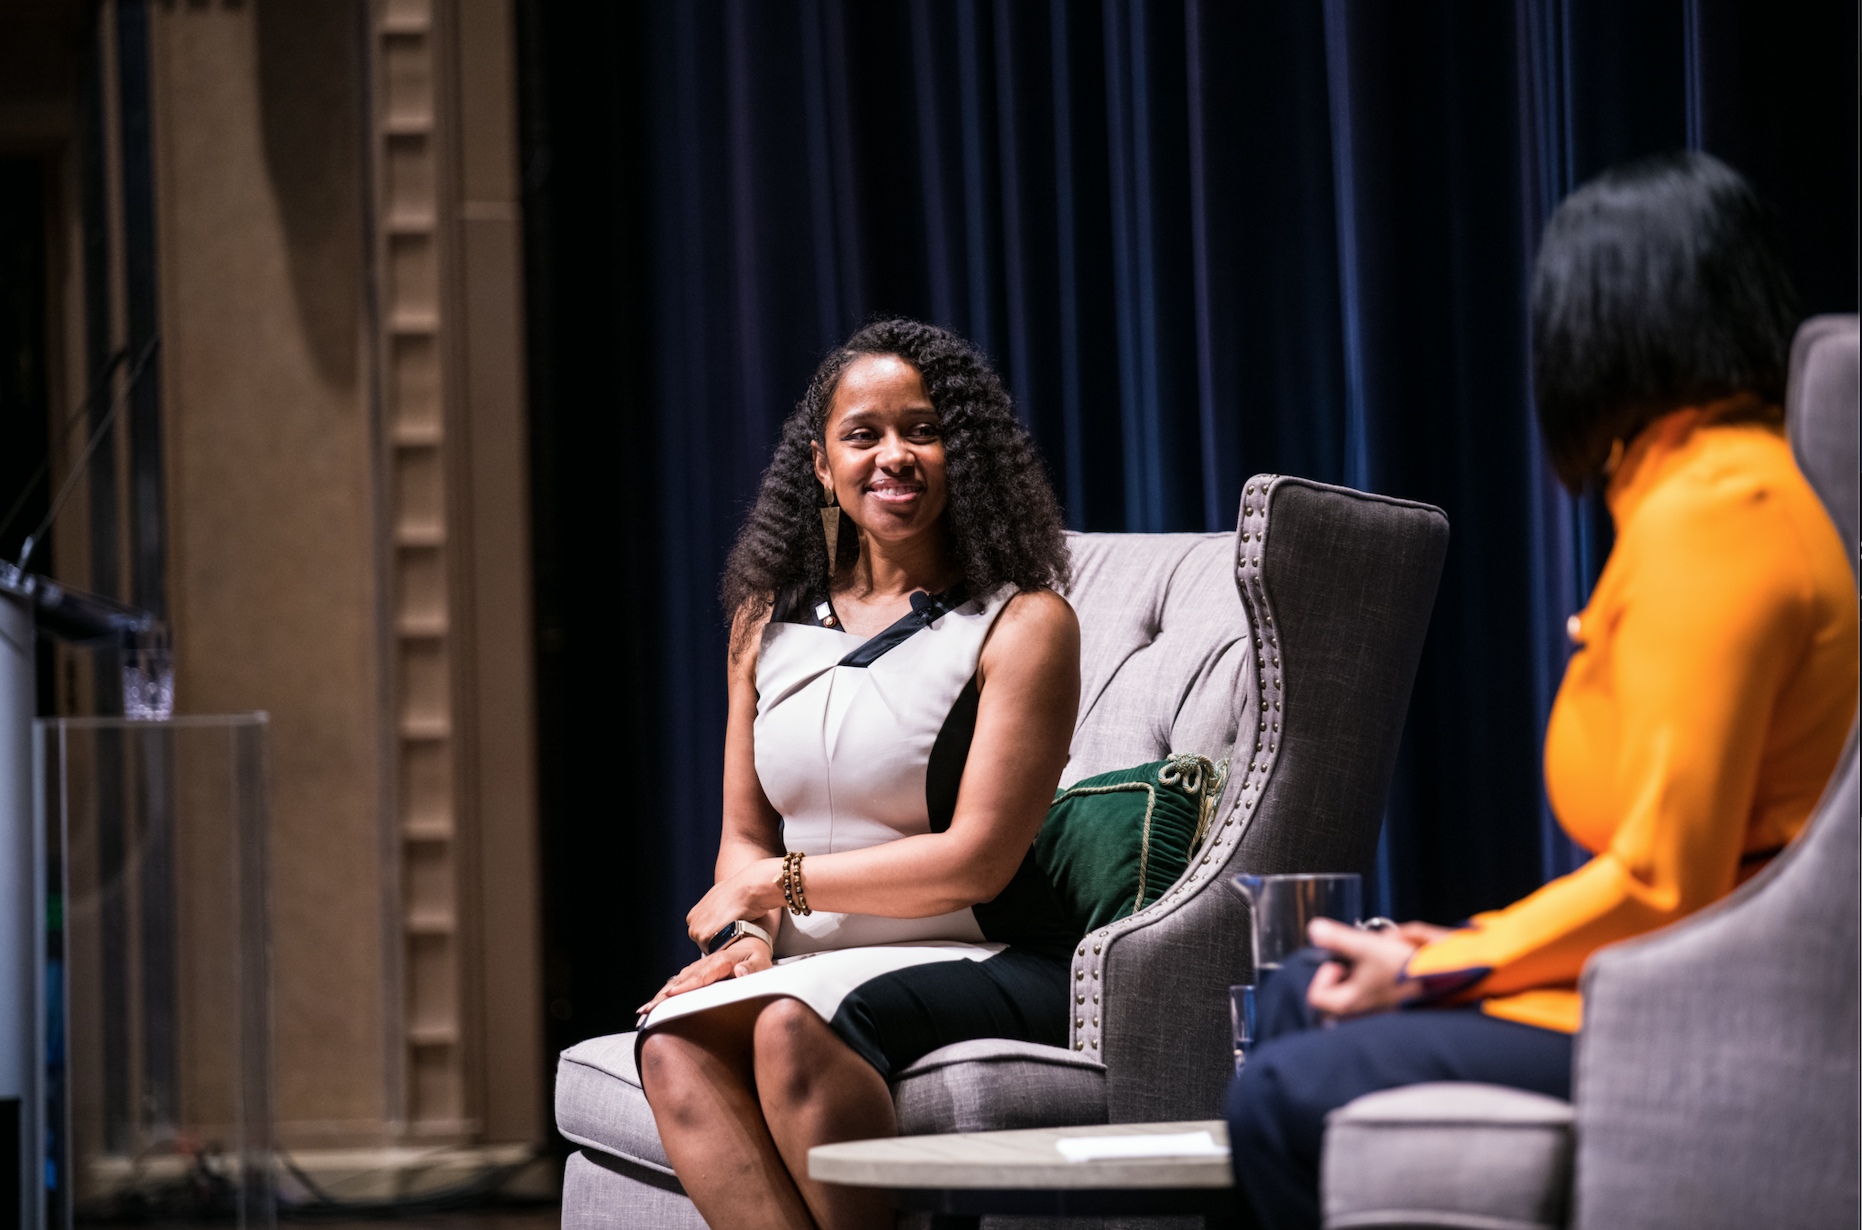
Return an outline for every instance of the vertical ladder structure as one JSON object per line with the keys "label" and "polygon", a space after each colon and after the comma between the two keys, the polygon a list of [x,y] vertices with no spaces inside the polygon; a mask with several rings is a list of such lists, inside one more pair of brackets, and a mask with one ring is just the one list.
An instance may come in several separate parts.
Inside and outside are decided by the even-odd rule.
{"label": "vertical ladder structure", "polygon": [[446,245],[441,214],[446,170],[440,131],[444,64],[434,0],[371,0],[368,45],[371,94],[376,390],[380,439],[385,674],[394,722],[386,778],[392,798],[384,809],[394,820],[387,845],[399,897],[390,906],[389,976],[390,1084],[399,1087],[403,1105],[389,1111],[411,1137],[468,1138],[475,1130],[467,1095],[464,965],[460,899],[465,877],[456,790],[459,745],[453,703],[458,643],[451,574],[457,572],[456,510],[450,509],[448,467],[458,463],[449,444],[450,388],[447,359],[456,325],[445,311]]}

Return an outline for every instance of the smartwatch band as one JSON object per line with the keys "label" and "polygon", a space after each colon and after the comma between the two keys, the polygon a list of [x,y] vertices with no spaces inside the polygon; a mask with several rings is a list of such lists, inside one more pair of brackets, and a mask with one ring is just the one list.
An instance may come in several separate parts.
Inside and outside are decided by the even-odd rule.
{"label": "smartwatch band", "polygon": [[746,935],[761,939],[770,947],[773,956],[773,939],[767,930],[760,925],[739,919],[734,921],[707,941],[699,943],[700,955],[709,955],[726,945]]}

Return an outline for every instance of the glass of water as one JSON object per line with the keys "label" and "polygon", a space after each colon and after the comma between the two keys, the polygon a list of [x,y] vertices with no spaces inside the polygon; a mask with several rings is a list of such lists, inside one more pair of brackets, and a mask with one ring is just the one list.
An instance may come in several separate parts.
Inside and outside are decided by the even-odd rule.
{"label": "glass of water", "polygon": [[1284,959],[1309,944],[1306,931],[1311,920],[1325,916],[1350,926],[1358,923],[1361,915],[1361,877],[1355,873],[1244,875],[1232,877],[1231,884],[1249,901],[1255,978],[1258,984],[1267,972],[1279,968]]}
{"label": "glass of water", "polygon": [[1256,1020],[1255,985],[1237,985],[1229,987],[1233,1044],[1233,1060],[1235,1074],[1239,1076],[1254,1042]]}
{"label": "glass of water", "polygon": [[127,719],[144,721],[169,721],[174,715],[174,674],[172,650],[166,628],[158,627],[127,637],[121,649],[121,669],[123,685],[123,712]]}

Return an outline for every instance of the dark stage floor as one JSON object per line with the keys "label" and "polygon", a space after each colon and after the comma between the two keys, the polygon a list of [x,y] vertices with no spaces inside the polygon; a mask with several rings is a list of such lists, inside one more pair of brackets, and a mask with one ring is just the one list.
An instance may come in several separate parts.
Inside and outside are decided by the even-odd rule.
{"label": "dark stage floor", "polygon": [[486,1210],[471,1210],[397,1217],[335,1220],[318,1219],[314,1220],[280,1219],[281,1230],[298,1227],[328,1226],[335,1230],[557,1230],[561,1223],[560,1205],[539,1205],[532,1207]]}

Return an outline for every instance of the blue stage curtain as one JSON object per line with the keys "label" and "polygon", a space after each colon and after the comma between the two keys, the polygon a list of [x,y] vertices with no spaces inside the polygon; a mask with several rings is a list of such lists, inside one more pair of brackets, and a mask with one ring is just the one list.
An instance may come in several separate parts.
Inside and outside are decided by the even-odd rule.
{"label": "blue stage curtain", "polygon": [[1249,475],[1288,472],[1441,505],[1454,537],[1411,710],[1370,897],[1378,911],[1448,921],[1515,899],[1582,858],[1551,822],[1538,777],[1543,724],[1564,665],[1564,618],[1581,606],[1608,549],[1607,514],[1560,492],[1541,454],[1530,405],[1526,295],[1539,229],[1562,195],[1605,166],[1642,153],[1703,146],[1742,168],[1775,206],[1808,311],[1856,308],[1856,11],[1846,5],[1750,6],[1723,0],[1227,3],[1210,0],[688,0],[591,6],[540,2],[521,7],[543,789],[553,1038],[626,1027],[624,1011],[688,957],[680,918],[710,883],[718,835],[726,637],[716,578],[783,419],[822,352],[876,313],[930,318],[966,334],[994,358],[1036,436],[1072,527],[1105,531],[1230,530]]}

